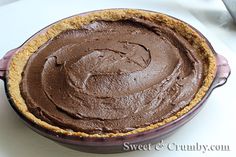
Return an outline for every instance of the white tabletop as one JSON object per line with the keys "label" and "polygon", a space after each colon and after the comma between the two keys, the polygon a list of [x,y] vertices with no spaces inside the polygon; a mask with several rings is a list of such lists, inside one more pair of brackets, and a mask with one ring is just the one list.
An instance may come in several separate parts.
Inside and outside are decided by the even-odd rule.
{"label": "white tabletop", "polygon": [[[164,144],[175,143],[179,145],[194,145],[197,143],[201,145],[229,145],[231,151],[208,151],[204,153],[201,151],[172,151],[165,149],[158,151],[139,151],[122,154],[104,155],[109,157],[122,156],[138,157],[141,156],[190,156],[236,156],[236,144],[235,140],[236,124],[234,120],[236,116],[235,98],[234,89],[236,89],[236,62],[234,61],[236,58],[236,25],[233,24],[232,20],[221,1],[215,0],[194,0],[190,1],[186,0],[136,0],[135,2],[132,0],[92,0],[88,1],[80,0],[53,0],[49,1],[43,0],[19,0],[15,2],[12,0],[0,0],[0,58],[9,50],[19,46],[29,37],[40,29],[57,20],[75,14],[91,10],[106,8],[139,8],[163,12],[181,19],[189,23],[201,31],[209,40],[217,52],[225,56],[229,61],[232,71],[232,73],[226,85],[215,90],[210,97],[202,111],[193,119],[170,137],[164,140]],[[37,134],[27,127],[18,117],[9,104],[5,95],[4,90],[3,82],[0,80],[0,157],[11,157],[15,156],[22,157],[40,157],[44,156],[61,157],[68,156],[72,157],[77,156],[105,156],[94,154],[84,153],[68,149],[57,144]]]}

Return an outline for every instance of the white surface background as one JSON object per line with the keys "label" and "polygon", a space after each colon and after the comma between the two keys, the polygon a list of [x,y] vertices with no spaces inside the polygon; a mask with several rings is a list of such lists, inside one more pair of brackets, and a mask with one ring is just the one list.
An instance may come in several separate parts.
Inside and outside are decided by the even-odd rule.
{"label": "white surface background", "polygon": [[135,157],[142,156],[190,156],[236,156],[236,144],[235,140],[236,126],[235,120],[236,116],[235,92],[236,86],[236,25],[234,25],[222,2],[218,0],[141,0],[92,0],[88,1],[80,0],[34,0],[20,0],[13,2],[15,0],[0,0],[0,58],[9,50],[19,46],[28,38],[36,32],[47,25],[60,19],[75,14],[96,9],[109,8],[139,8],[163,12],[181,19],[189,23],[201,31],[209,40],[217,52],[225,56],[229,61],[232,71],[232,73],[226,85],[215,90],[210,97],[202,111],[192,120],[163,142],[166,143],[171,143],[192,145],[196,143],[210,145],[229,145],[231,151],[227,152],[205,152],[207,153],[197,152],[169,151],[166,149],[159,151],[139,151],[122,154],[102,155],[83,153],[65,148],[39,135],[28,128],[18,117],[10,106],[5,95],[4,90],[3,82],[0,80],[0,157],[12,157],[16,156],[21,157],[40,157],[44,156],[61,157],[68,156],[72,157],[77,156],[108,156],[112,157],[125,156]]}

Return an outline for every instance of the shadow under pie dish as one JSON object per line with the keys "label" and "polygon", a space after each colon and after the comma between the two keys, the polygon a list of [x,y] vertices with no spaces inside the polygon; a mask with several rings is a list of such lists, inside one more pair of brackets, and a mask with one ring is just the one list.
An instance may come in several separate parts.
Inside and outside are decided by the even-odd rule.
{"label": "shadow under pie dish", "polygon": [[5,82],[6,92],[11,104],[17,113],[37,132],[55,141],[75,149],[89,152],[110,153],[123,151],[123,142],[138,143],[151,143],[156,142],[167,136],[194,116],[199,110],[206,99],[214,88],[225,83],[230,72],[229,66],[224,58],[216,53],[203,35],[189,25],[175,18],[156,12],[133,9],[110,9],[90,12],[73,16],[59,21],[43,29],[34,35],[20,47],[9,52],[1,61],[2,77]]}

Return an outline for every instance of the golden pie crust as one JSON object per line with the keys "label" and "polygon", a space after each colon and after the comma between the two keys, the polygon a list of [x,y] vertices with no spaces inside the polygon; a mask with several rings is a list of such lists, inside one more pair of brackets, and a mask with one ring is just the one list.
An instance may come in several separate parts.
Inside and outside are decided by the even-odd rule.
{"label": "golden pie crust", "polygon": [[[9,70],[7,77],[7,83],[10,96],[16,107],[25,117],[33,122],[38,125],[53,132],[68,135],[88,137],[106,137],[123,136],[127,135],[134,134],[157,128],[165,124],[175,120],[188,112],[195,106],[200,102],[207,92],[211,85],[214,79],[216,70],[216,58],[214,53],[205,38],[200,35],[197,31],[193,29],[187,24],[183,22],[163,14],[159,13],[141,10],[131,9],[110,9],[106,10],[96,11],[92,12],[78,15],[67,18],[53,24],[48,27],[42,32],[32,38],[25,43],[17,52],[13,57],[10,63]],[[132,131],[124,133],[115,133],[93,134],[89,134],[82,132],[75,132],[71,130],[66,130],[43,121],[36,117],[28,110],[24,100],[21,95],[20,90],[20,84],[22,77],[22,73],[27,62],[29,58],[38,48],[49,40],[55,37],[63,31],[71,29],[80,29],[82,25],[86,25],[94,21],[99,20],[115,21],[118,20],[131,18],[132,17],[145,19],[155,23],[163,25],[170,28],[176,32],[180,34],[195,48],[202,60],[204,64],[204,79],[203,84],[198,91],[195,96],[193,100],[185,107],[172,116],[163,120],[163,121],[153,124],[143,128],[138,128]]]}

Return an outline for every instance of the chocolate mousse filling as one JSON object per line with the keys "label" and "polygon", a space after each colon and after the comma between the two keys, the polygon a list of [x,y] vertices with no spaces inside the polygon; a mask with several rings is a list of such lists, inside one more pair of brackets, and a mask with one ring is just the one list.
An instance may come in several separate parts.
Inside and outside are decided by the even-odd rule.
{"label": "chocolate mousse filling", "polygon": [[144,19],[132,18],[132,19],[113,21],[95,21],[78,29],[64,31],[40,47],[29,59],[22,75],[22,80],[20,86],[21,94],[25,101],[29,111],[42,120],[65,129],[76,131],[81,131],[90,134],[94,134],[127,132],[135,129],[153,124],[171,116],[190,103],[202,84],[203,80],[203,64],[195,49],[191,46],[189,42],[169,28],[156,24]]}

